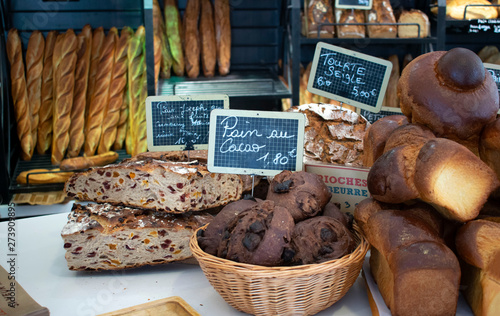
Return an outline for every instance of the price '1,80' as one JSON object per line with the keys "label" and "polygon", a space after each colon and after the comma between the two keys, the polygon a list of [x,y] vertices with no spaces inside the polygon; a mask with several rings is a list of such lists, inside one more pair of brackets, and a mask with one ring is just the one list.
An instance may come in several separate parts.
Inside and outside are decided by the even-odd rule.
{"label": "price '1,80'", "polygon": [[277,153],[273,156],[268,152],[264,155],[257,159],[257,161],[261,161],[267,166],[272,163],[272,164],[277,165],[285,165],[289,163],[290,158],[293,158],[292,159],[297,157],[297,152],[295,148],[287,153],[289,155],[284,155],[281,153]]}

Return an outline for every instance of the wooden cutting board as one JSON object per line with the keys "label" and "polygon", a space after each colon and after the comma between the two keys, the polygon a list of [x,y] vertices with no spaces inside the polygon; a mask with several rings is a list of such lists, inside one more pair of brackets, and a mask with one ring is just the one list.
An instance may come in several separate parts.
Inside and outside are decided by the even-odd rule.
{"label": "wooden cutting board", "polygon": [[100,316],[149,316],[158,315],[181,316],[200,316],[200,314],[196,311],[180,297],[174,296],[134,306],[111,312],[99,315]]}

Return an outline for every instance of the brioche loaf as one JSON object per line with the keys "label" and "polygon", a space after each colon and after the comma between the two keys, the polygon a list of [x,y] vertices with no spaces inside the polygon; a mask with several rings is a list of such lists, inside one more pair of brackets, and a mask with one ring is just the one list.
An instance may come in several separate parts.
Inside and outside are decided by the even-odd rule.
{"label": "brioche loaf", "polygon": [[68,216],[68,220],[62,230],[61,234],[66,252],[67,265],[70,270],[114,270],[166,263],[187,259],[192,256],[189,246],[189,238],[196,229],[211,221],[212,216],[206,213],[175,215],[119,206],[113,206],[109,204],[91,204],[85,205],[75,204]]}
{"label": "brioche loaf", "polygon": [[118,41],[118,30],[114,27],[109,30],[104,41],[98,64],[98,69],[95,76],[94,90],[93,92],[85,126],[85,135],[84,154],[87,156],[91,156],[95,154],[101,137],[102,127],[108,104],[110,86],[113,73],[114,58],[117,39]]}
{"label": "brioche loaf", "polygon": [[77,57],[77,38],[73,30],[69,29],[64,34],[60,41],[56,40],[55,51],[53,55],[54,79],[54,88],[55,93],[54,97],[53,118],[53,133],[51,161],[53,165],[59,165],[65,155],[69,142],[69,130],[71,122],[71,110],[73,102],[73,97],[75,81],[75,72]]}
{"label": "brioche loaf", "polygon": [[435,136],[430,129],[424,126],[417,124],[413,124],[409,123],[398,127],[393,130],[387,138],[385,142],[384,151],[385,152],[399,146],[414,145],[418,145],[422,146],[426,142],[431,139],[435,138]]}
{"label": "brioche loaf", "polygon": [[398,37],[403,38],[424,38],[430,36],[430,22],[428,17],[425,13],[420,10],[416,9],[412,9],[410,10],[403,10],[400,15],[398,19],[398,24],[411,24],[409,25],[398,25]]}
{"label": "brioche loaf", "polygon": [[43,65],[41,91],[41,103],[39,113],[39,121],[37,135],[37,152],[40,154],[45,154],[50,147],[52,140],[52,128],[53,106],[53,63],[52,59],[56,40],[58,33],[57,31],[51,31],[46,34],[45,47]]}
{"label": "brioche loaf", "polygon": [[365,10],[366,19],[365,19],[368,24],[367,29],[368,37],[373,38],[395,38],[397,35],[397,29],[396,20],[394,14],[393,9],[389,0],[374,0],[371,10]]}
{"label": "brioche loaf", "polygon": [[500,220],[497,218],[479,219],[468,222],[458,230],[456,237],[456,246],[459,258],[464,261],[463,266],[462,281],[465,297],[475,315],[496,315],[500,309],[500,246],[498,242],[500,239]]}
{"label": "brioche loaf", "polygon": [[26,54],[26,82],[30,107],[30,113],[32,121],[31,126],[31,130],[33,145],[31,149],[33,151],[37,142],[37,131],[39,123],[39,112],[41,105],[41,89],[45,44],[45,40],[43,35],[40,31],[36,30],[31,33],[28,43]]}
{"label": "brioche loaf", "polygon": [[424,220],[413,214],[398,210],[381,210],[370,216],[365,226],[364,232],[371,246],[370,269],[385,302],[393,315],[455,315],[458,300],[460,277],[461,273],[458,261],[454,253],[447,247],[436,233]]}
{"label": "brioche loaf", "polygon": [[198,27],[200,15],[200,0],[188,0],[186,6],[183,23],[184,31],[184,41],[183,41],[185,56],[185,61],[186,73],[189,78],[195,78],[199,76],[200,53],[199,36]]}
{"label": "brioche loaf", "polygon": [[127,54],[130,28],[122,28],[121,35],[117,40],[113,60],[114,58],[107,105],[105,112],[105,119],[103,120],[101,136],[99,142],[97,153],[102,154],[107,152],[110,150],[116,139],[117,131],[117,127],[120,121],[126,84],[127,84]]}
{"label": "brioche loaf", "polygon": [[167,38],[170,50],[172,57],[172,69],[175,75],[180,76],[184,76],[185,64],[184,55],[181,38],[180,31],[181,33],[181,23],[178,8],[175,0],[164,0],[164,8],[165,26]]}
{"label": "brioche loaf", "polygon": [[93,30],[92,43],[91,58],[89,72],[87,93],[86,102],[86,120],[88,115],[88,110],[90,106],[91,100],[94,93],[95,79],[97,71],[99,66],[99,62],[104,41],[106,35],[105,35],[103,27],[98,27]]}
{"label": "brioche loaf", "polygon": [[219,74],[223,76],[228,74],[230,70],[231,48],[231,32],[230,13],[230,9],[229,0],[214,0],[214,16],[215,26],[217,59],[218,67]]}
{"label": "brioche loaf", "polygon": [[201,12],[199,30],[200,37],[201,59],[202,70],[205,77],[212,77],[215,75],[216,59],[216,45],[213,6],[211,0],[201,0]]}
{"label": "brioche loaf", "polygon": [[[358,25],[364,23],[365,23],[365,16],[362,10],[358,10],[350,9],[346,10],[340,9],[335,9],[336,23],[340,23],[336,26],[337,30],[337,36],[340,38],[365,38],[366,28],[364,25]],[[357,25],[350,25],[352,24],[359,24]]]}
{"label": "brioche loaf", "polygon": [[111,203],[173,213],[181,213],[206,209],[223,205],[241,198],[243,187],[241,178],[237,175],[225,174],[217,174],[208,172],[205,165],[192,163],[172,162],[152,159],[124,161],[118,164],[93,168],[87,171],[76,174],[65,183],[65,191],[68,196],[79,200]]}
{"label": "brioche loaf", "polygon": [[333,7],[330,1],[326,0],[309,0],[307,7],[307,37],[314,38],[330,38],[334,37],[335,31],[335,27],[332,25],[321,25],[324,24],[333,24],[334,20]]}
{"label": "brioche loaf", "polygon": [[[128,47],[130,38],[134,35],[133,30],[127,26],[122,29],[120,37],[119,42],[120,43],[126,42],[124,54],[127,56],[125,61],[126,73],[127,73],[125,86],[121,104],[119,120],[117,124],[115,142],[114,140],[113,149],[116,150],[123,148],[124,143],[127,131],[128,122],[129,106],[129,97],[128,74]],[[115,62],[120,63],[117,59]],[[117,52],[119,49],[117,46]]]}
{"label": "brioche loaf", "polygon": [[10,69],[11,87],[14,110],[17,126],[17,132],[21,147],[21,160],[30,160],[35,144],[33,141],[31,130],[31,119],[29,103],[24,66],[23,60],[22,45],[17,29],[10,29],[8,33],[7,42],[7,53],[10,65]]}
{"label": "brioche loaf", "polygon": [[292,112],[300,112],[306,114],[306,124],[304,136],[304,157],[313,161],[321,161],[326,163],[345,164],[356,166],[362,166],[363,139],[370,124],[364,117],[351,110],[330,104],[321,104],[305,104],[298,106],[294,106],[289,110]]}
{"label": "brioche loaf", "polygon": [[71,124],[69,132],[70,139],[67,156],[71,157],[75,157],[79,155],[84,143],[85,137],[84,130],[85,122],[86,98],[90,65],[90,61],[92,45],[92,31],[91,26],[87,24],[83,28],[81,33],[77,37],[78,41],[77,54],[77,60],[75,72],[75,79],[74,98],[71,113]]}
{"label": "brioche loaf", "polygon": [[466,48],[453,48],[447,52],[443,51],[430,52],[414,59],[404,68],[398,84],[398,92],[402,113],[407,116],[410,122],[423,124],[431,129],[436,136],[452,139],[462,144],[477,154],[478,148],[479,135],[484,125],[494,120],[499,109],[499,92],[489,72],[485,70],[484,65],[476,54]]}

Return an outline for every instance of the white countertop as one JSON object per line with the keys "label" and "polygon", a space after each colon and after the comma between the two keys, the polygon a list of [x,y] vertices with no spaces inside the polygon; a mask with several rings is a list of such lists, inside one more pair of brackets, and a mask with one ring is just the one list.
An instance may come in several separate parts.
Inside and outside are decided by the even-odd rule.
{"label": "white countertop", "polygon": [[[16,256],[16,281],[41,305],[47,307],[53,316],[66,315],[96,315],[172,296],[180,296],[200,314],[204,316],[245,315],[228,305],[211,286],[198,265],[178,263],[118,271],[90,272],[79,272],[71,271],[67,268],[63,243],[60,233],[65,223],[70,205],[63,205],[67,210],[61,213],[15,220]],[[365,284],[361,275],[348,293],[336,304],[316,315],[371,315]],[[9,271],[8,258],[7,232],[8,221],[0,222],[0,264]]]}

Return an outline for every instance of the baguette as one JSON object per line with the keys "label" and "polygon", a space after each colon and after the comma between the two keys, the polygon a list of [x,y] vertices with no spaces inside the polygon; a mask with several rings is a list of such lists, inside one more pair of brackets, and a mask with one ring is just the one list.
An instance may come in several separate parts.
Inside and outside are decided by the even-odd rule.
{"label": "baguette", "polygon": [[104,43],[105,35],[103,27],[99,27],[94,29],[92,39],[92,45],[90,67],[89,72],[87,93],[86,102],[86,120],[87,118],[88,109],[90,106],[91,100],[94,93],[95,77],[98,69],[101,52],[103,43]]}
{"label": "baguette", "polygon": [[161,65],[162,55],[161,56],[162,43],[160,37],[156,35],[154,35],[154,83],[155,91],[157,90],[158,86],[158,81],[161,69]]}
{"label": "baguette", "polygon": [[164,6],[165,26],[168,43],[172,57],[172,69],[177,76],[183,76],[184,74],[185,63],[184,58],[183,47],[182,49],[180,18],[178,8],[175,0],[164,0]]}
{"label": "baguette", "polygon": [[166,35],[165,23],[161,9],[159,5],[158,0],[153,0],[153,18],[154,34],[160,38],[161,44],[161,59],[160,76],[163,78],[170,78],[171,74],[172,58]]}
{"label": "baguette", "polygon": [[68,157],[75,157],[79,155],[85,139],[84,131],[86,103],[86,95],[88,83],[88,78],[90,65],[92,34],[92,28],[87,23],[83,28],[81,33],[77,37],[78,41],[77,56],[77,62],[75,72],[75,84],[73,106],[71,112],[70,140],[68,148]]}
{"label": "baguette", "polygon": [[215,27],[217,47],[217,58],[219,74],[222,75],[227,75],[230,70],[231,48],[231,34],[230,13],[229,0],[214,0],[214,13]]}
{"label": "baguette", "polygon": [[188,0],[186,5],[186,9],[184,15],[184,20],[183,24],[184,30],[184,42],[185,61],[186,73],[189,78],[194,78],[198,77],[199,73],[200,52],[199,43],[199,38],[198,27],[200,12],[200,4],[199,0]]}
{"label": "baguette", "polygon": [[59,165],[64,156],[69,143],[69,129],[71,122],[70,117],[73,100],[73,95],[75,80],[75,76],[77,40],[74,30],[68,29],[58,44],[57,40],[55,45],[60,44],[59,53],[53,55],[57,60],[52,62],[56,66],[54,74],[55,78],[54,92],[55,91],[53,114],[53,132],[51,160],[53,165]]}
{"label": "baguette", "polygon": [[145,104],[147,96],[147,73],[148,72],[144,71],[140,82],[142,87],[139,96],[139,100],[137,108],[136,118],[134,121],[135,125],[135,132],[134,147],[132,153],[132,157],[147,151],[147,132],[146,109]]}
{"label": "baguette", "polygon": [[102,166],[115,162],[119,156],[115,151],[110,151],[105,153],[93,156],[87,157],[82,156],[78,157],[68,158],[64,159],[59,166],[60,170],[67,171],[83,169],[86,169],[91,167]]}
{"label": "baguette", "polygon": [[108,102],[109,93],[109,89],[111,81],[114,62],[114,56],[116,43],[118,35],[118,31],[115,27],[111,28],[104,41],[101,54],[98,65],[98,69],[95,78],[95,85],[88,113],[85,129],[85,133],[86,137],[84,147],[84,156],[90,156],[94,155],[98,146],[101,135],[102,125]]}
{"label": "baguette", "polygon": [[50,147],[52,139],[52,128],[53,106],[53,63],[52,59],[56,40],[58,33],[57,31],[51,31],[47,33],[45,44],[45,48],[42,74],[41,95],[41,104],[39,112],[39,121],[37,135],[37,152],[40,154],[45,154]]}
{"label": "baguette", "polygon": [[145,58],[143,50],[145,39],[145,30],[144,26],[140,26],[131,38],[129,42],[128,51],[128,87],[129,91],[128,95],[129,111],[126,141],[126,149],[127,153],[132,154],[135,150],[135,140],[136,140],[139,106],[141,90],[143,89],[142,78],[145,71]]}
{"label": "baguette", "polygon": [[98,154],[102,154],[110,150],[116,138],[117,128],[120,118],[127,79],[127,54],[128,44],[131,28],[122,29],[122,33],[116,44],[116,48],[114,56],[114,61],[110,86],[109,89],[109,97],[105,116],[106,120],[103,120],[102,129],[98,150]]}
{"label": "baguette", "polygon": [[127,130],[128,121],[129,105],[129,98],[128,75],[128,47],[130,39],[134,34],[133,29],[127,26],[122,29],[120,39],[119,41],[122,42],[122,41],[126,42],[125,53],[127,57],[125,61],[125,67],[127,67],[127,73],[123,96],[120,111],[120,116],[117,125],[116,137],[113,145],[113,149],[116,150],[123,148],[124,143]]}
{"label": "baguette", "polygon": [[28,94],[29,104],[32,122],[31,123],[31,130],[33,145],[31,149],[32,151],[31,155],[32,155],[37,141],[37,130],[39,122],[39,112],[41,105],[41,89],[45,43],[45,39],[40,31],[34,30],[30,36],[26,53],[26,82]]}
{"label": "baguette", "polygon": [[11,83],[12,95],[17,126],[17,132],[21,147],[21,160],[30,160],[34,144],[31,132],[31,119],[24,67],[22,51],[22,44],[17,29],[12,29],[8,31],[7,48],[7,53],[10,64]]}
{"label": "baguette", "polygon": [[33,169],[26,171],[21,172],[16,179],[16,183],[25,185],[29,183],[30,184],[42,184],[65,183],[73,174],[73,172],[62,172],[59,168],[53,169]]}
{"label": "baguette", "polygon": [[200,38],[201,46],[201,62],[203,73],[205,77],[213,77],[215,73],[216,59],[216,44],[214,24],[213,8],[212,4],[210,0],[201,0],[201,13],[199,29]]}

